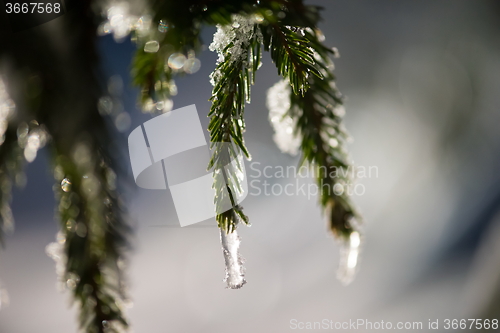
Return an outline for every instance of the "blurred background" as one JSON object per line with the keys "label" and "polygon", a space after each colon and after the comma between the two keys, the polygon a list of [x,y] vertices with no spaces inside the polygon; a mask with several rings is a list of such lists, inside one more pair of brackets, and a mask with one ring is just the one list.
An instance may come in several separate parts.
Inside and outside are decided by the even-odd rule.
{"label": "blurred background", "polygon": [[[201,226],[180,229],[170,193],[128,186],[129,209],[135,234],[127,272],[133,306],[128,312],[134,332],[291,332],[291,321],[312,322],[327,319],[336,322],[363,319],[374,322],[423,322],[425,332],[429,321],[439,320],[442,332],[444,319],[500,318],[500,169],[500,4],[496,1],[427,0],[423,1],[366,0],[360,1],[337,0],[333,1],[307,1],[324,7],[322,27],[328,45],[337,47],[342,56],[335,61],[338,86],[347,97],[345,123],[354,140],[349,146],[355,165],[377,167],[378,175],[358,180],[365,187],[365,194],[353,197],[364,216],[363,245],[358,276],[348,287],[336,280],[340,246],[328,234],[315,197],[249,195],[243,205],[253,227],[239,229],[242,255],[246,259],[247,283],[241,290],[225,290],[223,259],[217,227]],[[7,240],[7,247],[0,255],[0,287],[8,290],[11,305],[0,309],[0,333],[53,332],[76,332],[76,307],[70,307],[69,294],[57,292],[54,263],[45,253],[45,246],[53,241],[58,228],[54,218],[53,179],[43,150],[27,168],[28,185],[14,192],[13,210],[17,229]],[[265,101],[267,89],[280,79],[266,53],[246,113],[247,124],[246,143],[259,167],[297,165],[299,158],[282,154],[274,144]],[[130,84],[129,69],[135,46],[129,41],[117,44],[110,35],[98,38],[103,73],[113,82],[123,82],[123,90],[115,94],[127,114],[116,139],[125,149],[129,132],[150,118],[136,109],[137,90]],[[211,86],[208,78],[218,56],[206,48],[200,56],[201,71],[177,80],[179,94],[174,99],[174,109],[192,104],[196,105],[204,128],[207,124]],[[203,39],[207,47],[216,28],[205,29]],[[271,184],[293,182],[289,179],[270,179]],[[123,161],[133,182],[127,155]],[[247,161],[247,174],[255,175]]]}

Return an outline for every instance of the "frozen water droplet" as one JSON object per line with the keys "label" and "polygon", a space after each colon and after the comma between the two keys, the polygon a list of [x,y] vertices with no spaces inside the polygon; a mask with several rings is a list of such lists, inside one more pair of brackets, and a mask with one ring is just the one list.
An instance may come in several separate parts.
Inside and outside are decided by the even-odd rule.
{"label": "frozen water droplet", "polygon": [[325,39],[325,37],[323,33],[320,29],[315,29],[315,33],[317,38],[319,42],[323,42]]}
{"label": "frozen water droplet", "polygon": [[60,230],[56,235],[56,239],[59,245],[60,244],[64,244],[66,242],[66,238],[64,234]]}
{"label": "frozen water droplet", "polygon": [[66,223],[66,229],[71,232],[74,232],[76,228],[76,223],[73,219],[69,219]]}
{"label": "frozen water droplet", "polygon": [[114,123],[116,127],[119,132],[124,132],[130,127],[131,123],[131,119],[128,113],[127,112],[123,112],[116,116]]}
{"label": "frozen water droplet", "polygon": [[76,226],[76,233],[79,237],[84,238],[87,234],[87,228],[85,224],[81,222],[78,222]]}
{"label": "frozen water droplet", "polygon": [[176,96],[178,94],[178,90],[176,85],[174,81],[171,81],[170,86],[169,84],[170,95],[172,96]]}
{"label": "frozen water droplet", "polygon": [[160,101],[156,103],[156,109],[160,111],[161,110],[163,110],[164,104],[164,102],[162,101]]}
{"label": "frozen water droplet", "polygon": [[329,141],[329,145],[334,148],[338,146],[338,140],[334,138],[330,138]]}
{"label": "frozen water droplet", "polygon": [[180,69],[184,66],[186,62],[186,58],[184,54],[180,53],[174,53],[169,57],[168,62],[168,66],[173,69],[179,70]]}
{"label": "frozen water droplet", "polygon": [[17,133],[18,139],[23,139],[21,138],[26,137],[29,131],[29,127],[27,123],[24,122],[20,124],[17,129]]}
{"label": "frozen water droplet", "polygon": [[108,115],[112,113],[113,107],[113,103],[110,97],[104,96],[105,97],[101,97],[98,102],[98,109],[100,114],[103,115]]}
{"label": "frozen water droplet", "polygon": [[353,231],[347,240],[344,240],[344,244],[342,246],[340,255],[341,255],[339,266],[337,274],[338,279],[345,285],[351,283],[355,275],[357,265],[361,242],[361,238],[359,232]]}
{"label": "frozen water droplet", "polygon": [[254,15],[254,19],[256,23],[262,23],[264,21],[264,17],[261,14],[257,13]]}
{"label": "frozen water droplet", "polygon": [[149,53],[154,53],[158,51],[159,49],[159,45],[158,41],[156,41],[152,40],[145,43],[144,48],[144,52]]}
{"label": "frozen water droplet", "polygon": [[335,58],[339,58],[340,56],[340,54],[337,48],[335,47],[332,48],[333,56]]}
{"label": "frozen water droplet", "polygon": [[76,288],[76,282],[74,280],[68,279],[66,283],[66,284],[68,288],[68,289],[73,290]]}
{"label": "frozen water droplet", "polygon": [[150,98],[144,102],[144,103],[142,107],[143,112],[147,112],[149,113],[153,111],[155,106],[155,105],[154,101]]}
{"label": "frozen water droplet", "polygon": [[236,22],[233,22],[232,25],[233,28],[239,28],[241,26],[240,23]]}
{"label": "frozen water droplet", "polygon": [[74,290],[80,281],[80,278],[77,274],[73,273],[68,273],[67,276],[66,285],[68,289],[73,290]]}
{"label": "frozen water droplet", "polygon": [[335,194],[340,196],[341,195],[344,193],[344,186],[342,184],[338,183],[333,186],[333,190]]}
{"label": "frozen water droplet", "polygon": [[140,36],[145,36],[149,34],[152,21],[152,19],[150,15],[145,15],[143,16],[142,16],[136,21],[134,26],[136,30]]}
{"label": "frozen water droplet", "polygon": [[166,99],[163,101],[159,101],[161,102],[156,103],[156,109],[159,111],[163,111],[161,112],[165,113],[172,110],[173,106],[173,101],[170,99]]}
{"label": "frozen water droplet", "polygon": [[106,35],[112,32],[110,23],[108,22],[103,22],[98,28],[98,35],[102,36],[105,35]]}
{"label": "frozen water droplet", "polygon": [[344,116],[346,111],[345,112],[345,108],[341,105],[338,106],[333,109],[334,116],[335,115],[339,117],[343,117]]}
{"label": "frozen water droplet", "polygon": [[193,74],[197,72],[200,68],[201,67],[201,63],[199,59],[195,58],[189,58],[185,63],[183,67],[184,67],[184,71],[189,74]]}
{"label": "frozen water droplet", "polygon": [[163,33],[167,32],[168,28],[168,25],[166,21],[165,20],[161,20],[159,21],[158,30],[159,32]]}
{"label": "frozen water droplet", "polygon": [[238,289],[242,287],[246,282],[244,275],[245,271],[242,258],[239,253],[239,247],[241,241],[235,229],[232,233],[226,234],[225,230],[220,230],[221,243],[223,251],[225,261],[226,271],[226,275],[224,280],[227,284],[227,288],[232,289]]}
{"label": "frozen water droplet", "polygon": [[64,178],[61,182],[61,187],[64,192],[69,192],[71,189],[71,183],[69,179],[68,178]]}

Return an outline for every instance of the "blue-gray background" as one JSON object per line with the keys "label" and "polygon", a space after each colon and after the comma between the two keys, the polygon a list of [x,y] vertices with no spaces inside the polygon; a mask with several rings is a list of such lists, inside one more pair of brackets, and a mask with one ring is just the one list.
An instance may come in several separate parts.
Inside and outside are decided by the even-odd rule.
{"label": "blue-gray background", "polygon": [[[338,261],[338,244],[326,234],[326,227],[315,198],[299,196],[249,196],[243,204],[253,227],[240,229],[242,254],[246,259],[248,284],[241,290],[225,290],[223,261],[217,228],[174,228],[177,218],[169,192],[135,189],[129,196],[129,207],[136,234],[128,268],[130,295],[134,302],[129,314],[134,332],[290,332],[290,320],[306,321],[364,319],[375,321],[423,321],[425,330],[428,320],[443,319],[477,318],[497,306],[500,287],[499,211],[500,205],[500,40],[500,8],[495,1],[314,1],[324,7],[322,27],[327,44],[339,48],[342,57],[335,61],[339,87],[347,97],[346,125],[355,140],[349,147],[356,165],[378,167],[378,177],[360,180],[367,192],[354,198],[367,220],[363,226],[365,240],[359,274],[351,285],[343,287],[335,278]],[[53,215],[52,178],[43,152],[27,169],[28,183],[24,189],[15,191],[13,209],[16,220],[16,233],[7,239],[7,249],[0,254],[0,279],[10,295],[10,306],[0,310],[0,333],[52,332],[63,333],[76,331],[76,310],[69,306],[69,295],[56,292],[54,263],[44,253],[45,246],[53,240],[58,228]],[[246,141],[255,162],[273,166],[297,165],[298,159],[281,154],[273,142],[265,104],[266,90],[279,79],[268,56],[264,55],[264,63],[252,92],[252,102],[246,109],[247,128]],[[121,101],[132,119],[131,128],[117,139],[125,146],[128,132],[150,118],[136,110],[137,90],[131,87],[128,71],[135,46],[129,42],[117,44],[107,35],[99,40],[104,73],[108,76],[120,75],[126,85]],[[196,103],[204,128],[208,123],[210,87],[208,78],[217,56],[206,49],[200,56],[202,67],[198,73],[177,80],[179,93],[174,99],[174,108]],[[214,28],[206,28],[203,41],[209,45]],[[274,183],[288,180],[273,179]]]}

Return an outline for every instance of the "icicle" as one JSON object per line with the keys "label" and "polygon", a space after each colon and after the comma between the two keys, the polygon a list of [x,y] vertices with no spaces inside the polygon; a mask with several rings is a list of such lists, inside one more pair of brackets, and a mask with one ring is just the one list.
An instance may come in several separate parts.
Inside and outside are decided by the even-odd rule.
{"label": "icicle", "polygon": [[245,271],[243,264],[243,258],[239,255],[240,238],[235,230],[227,235],[224,230],[220,229],[221,243],[225,261],[226,271],[226,276],[224,280],[227,284],[227,288],[232,289],[238,289],[242,287],[246,282],[244,275]]}
{"label": "icicle", "polygon": [[345,240],[341,250],[339,268],[337,272],[337,276],[340,281],[345,285],[350,284],[354,278],[358,261],[359,251],[360,249],[361,239],[360,235],[357,231],[352,232],[347,240]]}

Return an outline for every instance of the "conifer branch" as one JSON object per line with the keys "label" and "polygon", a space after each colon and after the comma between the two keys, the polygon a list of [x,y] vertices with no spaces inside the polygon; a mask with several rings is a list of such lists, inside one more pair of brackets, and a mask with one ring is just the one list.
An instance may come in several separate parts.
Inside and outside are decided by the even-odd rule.
{"label": "conifer branch", "polygon": [[[117,332],[126,325],[121,305],[124,293],[121,276],[121,264],[126,246],[126,237],[129,231],[116,186],[116,150],[111,139],[113,131],[99,113],[97,108],[98,100],[101,95],[97,73],[97,59],[95,47],[96,30],[94,13],[89,2],[78,2],[73,9],[60,18],[61,34],[57,36],[65,46],[65,53],[56,47],[47,31],[37,27],[26,33],[17,34],[1,30],[0,37],[6,47],[0,51],[0,59],[10,59],[6,82],[15,94],[11,95],[16,105],[15,116],[9,119],[4,141],[0,149],[0,182],[9,186],[24,160],[32,161],[47,139],[56,179],[54,190],[59,206],[59,217],[61,226],[57,242],[47,246],[47,252],[55,261],[61,284],[71,292],[73,301],[77,302],[81,330],[87,333]],[[8,200],[8,186],[2,187],[1,203],[4,207]]]}
{"label": "conifer branch", "polygon": [[296,121],[295,134],[301,138],[302,161],[310,164],[315,169],[316,181],[320,191],[320,203],[327,214],[330,228],[334,234],[344,239],[348,239],[351,233],[356,230],[355,220],[360,218],[346,191],[351,181],[348,177],[351,168],[345,148],[345,144],[348,137],[342,124],[343,106],[342,96],[335,86],[335,78],[331,70],[333,66],[330,57],[334,55],[334,51],[324,46],[318,39],[321,33],[310,28],[281,26],[276,23],[263,30],[265,45],[265,49],[270,51],[271,56],[277,67],[278,73],[288,80],[293,92],[290,96],[290,106],[287,115]]}
{"label": "conifer branch", "polygon": [[[241,206],[237,205],[236,194],[242,191],[238,174],[244,173],[239,160],[240,151],[249,159],[250,155],[245,145],[243,135],[245,130],[244,113],[245,103],[250,101],[250,94],[251,86],[254,82],[255,73],[260,66],[261,48],[261,38],[258,25],[243,21],[248,19],[241,18],[235,21],[238,25],[234,30],[243,29],[239,25],[250,24],[249,39],[244,40],[238,31],[234,40],[229,40],[220,53],[221,60],[212,75],[214,86],[211,99],[212,105],[209,115],[210,119],[209,127],[212,155],[207,169],[214,169],[214,188],[216,192],[215,201],[217,214],[216,219],[219,227],[228,233],[234,231],[239,221],[248,224],[248,218],[243,212]],[[222,204],[227,202],[228,196],[232,209],[222,212]]]}
{"label": "conifer branch", "polygon": [[123,212],[118,198],[115,193],[116,185],[116,175],[106,162],[100,153],[96,154],[91,152],[100,148],[81,142],[76,145],[74,154],[68,158],[67,154],[56,151],[56,183],[64,175],[62,185],[56,184],[56,193],[59,203],[61,229],[64,236],[58,241],[62,244],[65,255],[65,270],[60,278],[73,295],[80,307],[80,327],[87,332],[121,332],[121,328],[128,327],[123,315],[124,300],[126,296],[123,289],[120,264],[123,260],[122,252],[126,244],[126,233],[128,229],[123,222]]}

